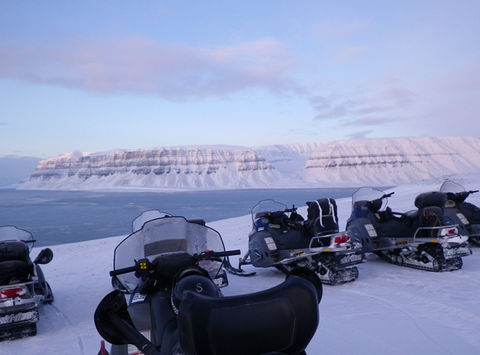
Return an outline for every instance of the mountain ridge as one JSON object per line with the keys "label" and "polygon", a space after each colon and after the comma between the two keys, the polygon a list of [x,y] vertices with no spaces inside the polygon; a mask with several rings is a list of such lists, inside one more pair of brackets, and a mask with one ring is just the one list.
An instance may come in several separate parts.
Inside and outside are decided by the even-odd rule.
{"label": "mountain ridge", "polygon": [[202,189],[271,188],[376,185],[392,185],[460,173],[472,173],[480,170],[480,139],[472,137],[448,137],[417,137],[360,139],[329,142],[317,142],[251,147],[229,146],[186,146],[112,150],[107,152],[67,153],[40,162],[28,181],[19,186],[23,189],[102,189],[117,188]]}

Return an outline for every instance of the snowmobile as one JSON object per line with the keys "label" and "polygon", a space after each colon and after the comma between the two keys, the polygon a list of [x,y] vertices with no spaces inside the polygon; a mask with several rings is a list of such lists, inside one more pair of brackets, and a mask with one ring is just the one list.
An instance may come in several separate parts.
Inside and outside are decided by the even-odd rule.
{"label": "snowmobile", "polygon": [[362,243],[365,252],[372,252],[388,262],[409,267],[431,271],[448,271],[460,269],[463,264],[462,257],[470,255],[471,251],[466,237],[459,235],[457,226],[447,225],[443,222],[445,199],[445,194],[438,192],[419,193],[414,202],[417,209],[405,213],[393,212],[387,205],[388,197],[392,196],[394,192],[387,194],[378,189],[363,186],[352,195],[352,213],[347,223],[346,229],[350,232],[353,239]]}
{"label": "snowmobile", "polygon": [[[304,350],[314,334],[318,325],[318,307],[322,294],[322,286],[316,275],[308,270],[296,270],[281,284],[268,290],[246,295],[223,297],[220,289],[229,283],[222,267],[226,256],[240,254],[240,250],[226,251],[220,234],[200,220],[190,221],[183,217],[166,216],[146,221],[141,228],[128,236],[115,248],[113,269],[109,274],[118,280],[119,287],[105,296],[99,304],[93,317],[100,336],[112,344],[110,355],[144,354],[148,355],[183,354],[305,354]],[[102,345],[99,354],[108,353]]]}
{"label": "snowmobile", "polygon": [[239,260],[239,268],[234,268],[227,262],[227,269],[234,274],[248,276],[254,274],[245,272],[241,267],[250,263],[256,267],[274,267],[288,274],[294,267],[307,267],[318,273],[322,283],[333,285],[352,281],[358,278],[358,269],[355,265],[363,262],[363,256],[361,244],[351,239],[347,232],[339,232],[336,201],[330,198],[324,198],[311,202],[307,202],[308,210],[307,220],[297,213],[295,206],[289,208],[285,205],[274,200],[263,200],[257,203],[252,209],[252,230],[249,235],[249,244],[247,253]]}
{"label": "snowmobile", "polygon": [[42,303],[52,303],[54,298],[52,291],[39,265],[49,263],[53,257],[53,252],[48,248],[43,249],[32,263],[29,255],[35,241],[31,233],[13,226],[0,226],[0,340],[12,339],[35,335],[39,318],[38,306]]}
{"label": "snowmobile", "polygon": [[473,190],[467,191],[462,185],[450,180],[446,180],[441,186],[440,191],[446,194],[445,216],[451,219],[451,224],[457,224],[459,227],[460,234],[469,236],[469,242],[477,246],[480,246],[480,208],[472,204],[465,201],[470,195],[479,191],[480,190]]}

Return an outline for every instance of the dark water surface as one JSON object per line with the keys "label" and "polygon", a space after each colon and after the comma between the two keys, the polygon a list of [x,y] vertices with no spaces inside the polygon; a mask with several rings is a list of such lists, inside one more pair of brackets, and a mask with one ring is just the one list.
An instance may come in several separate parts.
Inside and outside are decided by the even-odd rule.
{"label": "dark water surface", "polygon": [[51,245],[95,239],[130,233],[132,220],[145,210],[156,209],[175,215],[180,215],[190,218],[202,218],[209,222],[248,214],[255,203],[262,199],[271,198],[289,205],[294,204],[298,207],[304,206],[306,201],[325,197],[340,198],[350,196],[357,188],[319,188],[315,189],[264,189],[170,192],[114,192],[70,191],[41,191],[0,189],[0,225],[13,225],[30,231],[37,241],[36,245]]}

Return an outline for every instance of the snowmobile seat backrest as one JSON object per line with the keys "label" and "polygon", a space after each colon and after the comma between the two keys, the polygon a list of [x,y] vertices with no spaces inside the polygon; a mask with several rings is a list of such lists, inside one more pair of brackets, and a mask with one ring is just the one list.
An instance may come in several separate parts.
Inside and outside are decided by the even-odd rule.
{"label": "snowmobile seat backrest", "polygon": [[318,325],[318,295],[315,286],[304,278],[299,276],[290,276],[282,284],[267,290],[251,294],[219,298],[209,297],[189,291],[185,293],[179,308],[178,320],[180,344],[185,353],[201,355],[220,354],[240,355],[247,354],[270,354],[274,353],[289,354],[298,354],[304,350],[313,336]]}
{"label": "snowmobile seat backrest", "polygon": [[25,243],[21,241],[12,240],[10,241],[6,241],[0,242],[0,261],[14,260],[23,261],[28,263],[31,262],[29,255],[29,248]]}
{"label": "snowmobile seat backrest", "polygon": [[[442,208],[434,206],[435,207],[426,207],[420,210],[418,217],[419,218],[418,222],[418,226],[422,228],[423,227],[437,227],[443,225],[443,212]],[[436,230],[430,229],[424,229],[417,232],[417,237],[432,238],[436,236],[437,234]]]}
{"label": "snowmobile seat backrest", "polygon": [[417,196],[415,200],[415,206],[419,209],[421,209],[425,207],[435,206],[440,208],[443,209],[445,205],[446,201],[446,194],[442,192],[436,191],[431,192],[423,193]]}
{"label": "snowmobile seat backrest", "polygon": [[332,216],[325,216],[322,218],[318,217],[314,222],[313,226],[314,228],[314,236],[324,235],[328,234],[337,233],[339,230],[338,222],[334,220]]}
{"label": "snowmobile seat backrest", "polygon": [[421,210],[419,215],[420,221],[420,226],[423,227],[436,227],[442,225],[443,217],[443,210],[439,207],[426,207]]}
{"label": "snowmobile seat backrest", "polygon": [[5,261],[0,261],[0,285],[6,285],[14,283],[23,282],[29,281],[33,272],[33,263],[29,263],[24,261],[16,260],[9,260]]}
{"label": "snowmobile seat backrest", "polygon": [[314,220],[321,216],[333,215],[336,220],[337,218],[337,208],[336,201],[332,198],[323,198],[310,202],[306,202],[307,206],[308,206],[307,211],[307,220]]}
{"label": "snowmobile seat backrest", "polygon": [[338,232],[339,229],[338,224],[337,206],[335,200],[331,198],[324,198],[311,202],[307,202],[308,209],[307,211],[308,215],[307,219],[310,221],[313,221],[313,233],[308,233],[311,235],[323,235]]}

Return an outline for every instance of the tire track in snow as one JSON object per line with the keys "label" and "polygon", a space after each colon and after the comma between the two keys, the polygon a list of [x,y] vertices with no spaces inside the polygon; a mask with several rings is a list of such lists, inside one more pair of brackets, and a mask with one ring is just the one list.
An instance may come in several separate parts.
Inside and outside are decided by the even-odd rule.
{"label": "tire track in snow", "polygon": [[405,315],[409,318],[417,329],[428,339],[434,344],[444,351],[449,354],[453,354],[441,344],[429,335],[420,325],[412,314],[404,309],[390,302],[386,298],[366,294],[362,292],[360,292],[353,290],[349,290],[349,292],[382,302],[383,303]]}
{"label": "tire track in snow", "polygon": [[[470,345],[473,349],[480,348],[480,339],[471,337],[471,329],[480,329],[480,318],[470,310],[471,300],[478,297],[478,288],[479,280],[472,276],[472,270],[477,268],[472,265],[465,270],[442,273],[419,272],[413,269],[399,269],[389,268],[387,263],[382,272],[378,269],[370,269],[365,280],[360,281],[351,288],[344,290],[348,293],[352,293],[380,301],[407,315],[413,319],[415,326],[421,327],[418,319],[423,318],[428,322],[435,322],[440,314],[445,328],[449,328],[466,343]],[[392,303],[392,296],[394,300],[399,300],[400,305],[407,305],[419,310],[418,316],[408,312],[405,308]],[[369,287],[371,281],[375,281],[375,295]],[[429,332],[428,338],[433,339]],[[421,334],[426,334],[423,328]]]}
{"label": "tire track in snow", "polygon": [[[56,314],[60,316],[65,322],[69,328],[70,329],[75,326],[74,325],[74,324],[67,315],[56,306],[53,304],[48,304],[45,306],[52,308]],[[85,355],[85,352],[83,342],[80,336],[79,336],[75,334],[80,351],[81,355]],[[75,333],[70,330],[68,331],[73,334],[73,333]]]}

